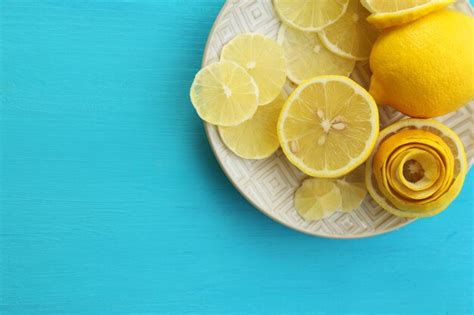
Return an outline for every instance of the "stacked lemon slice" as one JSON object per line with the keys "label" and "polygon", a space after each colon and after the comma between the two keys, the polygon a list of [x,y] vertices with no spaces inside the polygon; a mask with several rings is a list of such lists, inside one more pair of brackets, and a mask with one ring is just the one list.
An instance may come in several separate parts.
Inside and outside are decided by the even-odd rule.
{"label": "stacked lemon slice", "polygon": [[279,146],[276,130],[276,125],[281,108],[286,98],[286,94],[281,91],[286,80],[286,67],[282,47],[272,40],[262,35],[256,34],[241,34],[229,42],[223,49],[220,62],[214,63],[200,70],[196,76],[191,88],[191,100],[200,117],[204,120],[219,127],[220,134],[225,144],[237,155],[244,158],[253,159],[265,158],[274,153]]}
{"label": "stacked lemon slice", "polygon": [[361,4],[359,0],[329,1],[304,1],[274,0],[276,10],[283,22],[278,35],[278,42],[283,46],[287,67],[288,76],[291,81],[298,84],[305,80],[322,75],[340,75],[349,76],[353,70],[357,60],[368,60],[371,48],[378,35],[377,29],[365,20],[370,13]]}

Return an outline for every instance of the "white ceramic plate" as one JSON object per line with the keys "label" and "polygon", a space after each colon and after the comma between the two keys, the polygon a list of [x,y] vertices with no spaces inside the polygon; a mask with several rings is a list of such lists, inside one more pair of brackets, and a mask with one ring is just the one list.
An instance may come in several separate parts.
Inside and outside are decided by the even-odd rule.
{"label": "white ceramic plate", "polygon": [[[323,220],[312,222],[304,221],[298,214],[293,204],[293,195],[305,176],[288,162],[280,150],[270,157],[263,160],[246,160],[238,157],[228,150],[222,142],[216,127],[207,123],[205,127],[210,144],[222,168],[230,180],[239,191],[253,206],[281,224],[301,232],[313,235],[332,238],[356,238],[372,236],[393,231],[414,221],[413,219],[398,218],[385,211],[368,196],[361,207],[349,213],[336,213]],[[273,8],[271,0],[228,0],[223,7],[210,33],[203,58],[203,66],[218,61],[222,47],[238,34],[251,32],[260,33],[276,40],[280,22]],[[473,116],[474,110],[474,101],[455,112],[438,119],[454,130],[461,138],[465,145],[470,165],[472,165],[474,153]],[[363,86],[367,88],[370,78],[370,73],[367,62],[358,63],[354,72],[351,77]],[[401,114],[385,106],[380,113],[382,127],[402,118]],[[472,15],[472,9],[467,1],[459,1],[455,5],[456,9]]]}

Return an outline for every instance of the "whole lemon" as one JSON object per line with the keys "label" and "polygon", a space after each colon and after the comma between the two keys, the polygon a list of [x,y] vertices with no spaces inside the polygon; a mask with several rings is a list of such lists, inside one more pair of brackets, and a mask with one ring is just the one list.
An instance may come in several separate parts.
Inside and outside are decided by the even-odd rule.
{"label": "whole lemon", "polygon": [[370,57],[370,66],[373,73],[370,86],[370,92],[378,104],[391,106],[403,113],[412,117],[425,118],[440,116],[458,109],[474,97],[474,19],[460,13],[449,10],[441,10],[406,25],[386,30],[379,37],[373,47]]}

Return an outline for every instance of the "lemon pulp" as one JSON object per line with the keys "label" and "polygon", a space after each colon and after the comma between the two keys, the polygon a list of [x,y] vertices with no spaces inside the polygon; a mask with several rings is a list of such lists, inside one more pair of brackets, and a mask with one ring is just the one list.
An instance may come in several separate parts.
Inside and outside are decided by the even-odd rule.
{"label": "lemon pulp", "polygon": [[278,97],[269,104],[265,106],[260,106],[254,116],[250,119],[236,126],[226,127],[219,127],[219,131],[221,138],[226,146],[237,155],[243,158],[250,159],[260,159],[268,157],[280,147],[277,134],[277,122],[282,107],[286,99],[286,95],[282,92]]}
{"label": "lemon pulp", "polygon": [[199,71],[196,75],[191,88],[191,101],[198,114],[203,120],[215,125],[226,126],[237,125],[252,117],[256,111],[258,106],[258,97],[259,93],[258,88],[253,78],[241,67],[235,63],[231,62],[218,62],[205,67]]}
{"label": "lemon pulp", "polygon": [[247,70],[248,73],[254,78],[259,90],[259,105],[264,105],[269,103],[275,99],[279,94],[286,80],[286,69],[283,48],[273,40],[259,34],[242,34],[237,36],[224,46],[221,55],[221,60],[231,61],[236,63]]}
{"label": "lemon pulp", "polygon": [[307,80],[297,87],[286,102],[281,112],[278,124],[278,134],[281,146],[288,159],[303,172],[311,176],[330,178],[343,176],[362,164],[368,157],[375,143],[378,133],[379,123],[377,106],[369,94],[355,82],[348,78],[340,76],[323,76]]}

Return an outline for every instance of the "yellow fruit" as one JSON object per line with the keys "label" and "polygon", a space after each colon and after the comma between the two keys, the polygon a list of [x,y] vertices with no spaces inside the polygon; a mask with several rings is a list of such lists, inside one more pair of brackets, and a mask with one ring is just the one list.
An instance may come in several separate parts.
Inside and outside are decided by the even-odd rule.
{"label": "yellow fruit", "polygon": [[295,207],[300,215],[306,220],[317,220],[325,218],[337,211],[348,212],[358,208],[365,198],[367,193],[365,185],[365,178],[364,165],[342,178],[336,179],[311,178],[304,181],[302,185],[295,193]]}
{"label": "yellow fruit", "polygon": [[352,172],[340,179],[335,180],[336,185],[340,190],[342,202],[341,206],[339,210],[344,212],[348,212],[353,210],[359,207],[367,195],[367,191],[365,183],[365,169],[364,164]]}
{"label": "yellow fruit", "polygon": [[295,207],[300,215],[306,220],[310,221],[315,220],[319,220],[328,217],[340,208],[342,204],[341,194],[338,188],[333,181],[327,179],[311,178],[305,180],[300,188],[299,187],[295,194]]}
{"label": "yellow fruit", "polygon": [[361,5],[359,0],[350,0],[348,7],[343,16],[334,23],[326,27],[319,32],[319,36],[324,45],[331,51],[336,54],[343,57],[355,60],[365,60],[369,58],[371,48],[377,37],[378,33],[374,26],[366,21],[369,12]]}
{"label": "yellow fruit", "polygon": [[318,31],[336,21],[343,15],[347,8],[348,2],[350,0],[273,0],[274,7],[277,13],[284,23],[303,31]]}
{"label": "yellow fruit", "polygon": [[316,33],[303,32],[293,28],[282,25],[278,35],[278,42],[283,46],[286,61],[288,78],[292,81],[298,84],[305,80],[322,75],[341,75],[348,76],[354,68],[355,62],[346,58],[341,57],[328,50],[322,43]]}
{"label": "yellow fruit", "polygon": [[253,78],[247,73],[245,69],[232,62],[221,62],[214,63],[200,70],[196,75],[191,88],[191,101],[197,112],[202,119],[214,125],[227,126],[237,125],[252,117],[256,111],[258,106],[258,97],[259,93],[258,88]]}
{"label": "yellow fruit", "polygon": [[310,176],[332,178],[343,176],[362,164],[368,157],[376,141],[379,129],[378,108],[369,94],[355,82],[348,78],[340,76],[322,76],[305,81],[295,89],[284,105],[278,123],[278,136],[284,153],[291,163]]}
{"label": "yellow fruit", "polygon": [[474,34],[474,19],[457,12],[446,10],[441,10],[409,24],[396,28],[386,30],[374,44],[370,58],[370,66],[373,73],[370,86],[370,92],[379,105],[389,105],[403,113],[412,117],[425,118],[440,116],[456,110],[474,98],[474,46],[472,42]]}
{"label": "yellow fruit", "polygon": [[441,9],[454,2],[456,0],[374,0],[361,0],[362,4],[373,14],[368,17],[368,21],[380,28],[385,28],[403,24],[416,20],[434,11]]}
{"label": "yellow fruit", "polygon": [[286,69],[283,48],[273,40],[258,34],[242,34],[237,36],[227,44],[224,47],[221,54],[221,60],[234,62],[246,69],[249,74],[253,77],[259,89],[259,105],[266,105],[275,99],[279,94],[286,80]]}
{"label": "yellow fruit", "polygon": [[461,190],[468,166],[463,145],[458,136],[451,129],[436,120],[407,119],[398,122],[381,131],[374,152],[367,162],[366,169],[366,182],[369,193],[380,206],[395,215],[403,217],[423,217],[435,215],[448,207],[451,202],[455,199]]}
{"label": "yellow fruit", "polygon": [[219,131],[221,138],[227,147],[237,155],[243,158],[250,159],[260,159],[265,158],[273,154],[279,147],[279,142],[277,134],[277,122],[282,107],[286,99],[286,95],[282,93],[271,103],[265,106],[260,106],[254,116],[250,119],[237,126],[227,127],[219,127]]}

